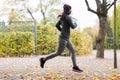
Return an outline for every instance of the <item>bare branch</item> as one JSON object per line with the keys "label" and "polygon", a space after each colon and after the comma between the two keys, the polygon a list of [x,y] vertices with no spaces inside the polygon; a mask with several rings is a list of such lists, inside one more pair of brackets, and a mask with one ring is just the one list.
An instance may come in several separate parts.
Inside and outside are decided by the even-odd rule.
{"label": "bare branch", "polygon": [[90,11],[96,14],[97,14],[97,12],[89,8],[88,11]]}
{"label": "bare branch", "polygon": [[88,10],[89,11],[93,12],[93,13],[97,14],[98,13],[90,8],[87,0],[85,0]]}
{"label": "bare branch", "polygon": [[32,14],[30,10],[27,8],[28,13],[30,14],[33,20],[35,20],[35,19]]}
{"label": "bare branch", "polygon": [[108,11],[114,4],[114,2],[113,2],[110,4],[109,5],[107,9]]}
{"label": "bare branch", "polygon": [[43,18],[45,21],[46,17],[45,18],[46,9],[44,12],[43,6],[41,0],[39,0],[40,2],[40,7]]}
{"label": "bare branch", "polygon": [[[108,11],[115,3],[116,2],[112,2],[111,5],[110,3],[107,9]],[[114,0],[116,1],[118,0]]]}
{"label": "bare branch", "polygon": [[89,5],[87,0],[85,0],[87,6],[89,9]]}

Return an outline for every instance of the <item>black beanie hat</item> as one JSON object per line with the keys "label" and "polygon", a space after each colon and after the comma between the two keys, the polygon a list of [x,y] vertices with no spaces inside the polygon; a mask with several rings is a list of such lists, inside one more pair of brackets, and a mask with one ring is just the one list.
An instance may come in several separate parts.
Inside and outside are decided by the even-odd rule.
{"label": "black beanie hat", "polygon": [[72,7],[70,5],[66,4],[64,4],[63,9],[64,7],[64,12],[67,13],[68,13],[68,12]]}

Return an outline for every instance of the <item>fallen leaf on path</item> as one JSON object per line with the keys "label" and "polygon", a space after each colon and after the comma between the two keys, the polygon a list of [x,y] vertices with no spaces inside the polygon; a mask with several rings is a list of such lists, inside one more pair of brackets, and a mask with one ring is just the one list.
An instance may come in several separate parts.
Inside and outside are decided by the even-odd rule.
{"label": "fallen leaf on path", "polygon": [[69,79],[67,80],[71,79],[75,79],[75,75],[71,74],[72,75],[66,76],[66,79]]}
{"label": "fallen leaf on path", "polygon": [[40,69],[40,66],[35,66],[34,70],[35,68],[35,70]]}
{"label": "fallen leaf on path", "polygon": [[37,80],[47,80],[42,76],[41,76],[36,79]]}
{"label": "fallen leaf on path", "polygon": [[97,77],[93,77],[93,79],[91,80],[101,80],[101,79]]}
{"label": "fallen leaf on path", "polygon": [[84,75],[80,78],[83,79],[87,78],[86,77],[86,75]]}
{"label": "fallen leaf on path", "polygon": [[120,75],[116,75],[118,74],[115,75],[111,77],[113,78],[107,79],[110,80],[120,80]]}
{"label": "fallen leaf on path", "polygon": [[27,75],[29,76],[33,76],[33,73],[32,72]]}
{"label": "fallen leaf on path", "polygon": [[39,72],[37,72],[36,75],[39,76],[42,74]]}
{"label": "fallen leaf on path", "polygon": [[88,70],[85,70],[85,75],[88,75]]}
{"label": "fallen leaf on path", "polygon": [[2,75],[4,76],[2,77],[7,78],[11,76],[11,74],[7,73],[6,73]]}
{"label": "fallen leaf on path", "polygon": [[117,71],[113,69],[112,72],[113,73],[115,73]]}
{"label": "fallen leaf on path", "polygon": [[26,76],[26,72],[25,74],[24,72],[20,74],[20,76],[22,79]]}

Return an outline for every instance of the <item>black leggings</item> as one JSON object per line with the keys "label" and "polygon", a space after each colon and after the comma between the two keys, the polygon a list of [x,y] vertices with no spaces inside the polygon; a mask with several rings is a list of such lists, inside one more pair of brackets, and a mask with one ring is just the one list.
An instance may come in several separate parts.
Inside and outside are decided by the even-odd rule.
{"label": "black leggings", "polygon": [[68,40],[67,41],[63,39],[62,40],[59,36],[59,42],[57,52],[51,54],[45,57],[44,60],[48,60],[55,57],[59,55],[61,55],[61,54],[64,50],[66,46],[70,51],[72,54],[71,58],[73,63],[73,66],[77,66],[76,63],[76,53],[73,47],[71,42]]}

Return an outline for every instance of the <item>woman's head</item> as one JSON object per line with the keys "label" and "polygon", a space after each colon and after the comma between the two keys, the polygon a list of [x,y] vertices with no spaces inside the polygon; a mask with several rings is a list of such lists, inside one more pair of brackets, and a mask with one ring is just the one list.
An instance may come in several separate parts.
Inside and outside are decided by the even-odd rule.
{"label": "woman's head", "polygon": [[63,7],[64,11],[62,14],[63,15],[58,15],[58,19],[60,16],[60,20],[64,21],[63,20],[65,19],[65,15],[68,14],[68,15],[71,14],[72,10],[71,9],[72,7],[70,5],[66,4],[65,3]]}
{"label": "woman's head", "polygon": [[71,10],[72,7],[70,5],[66,4],[64,4],[63,9],[64,9],[64,13],[69,14],[71,14],[72,11]]}

